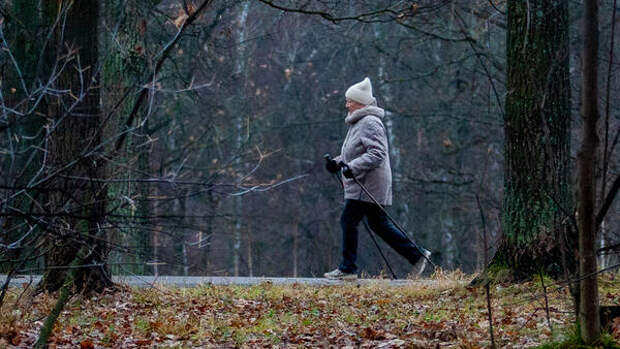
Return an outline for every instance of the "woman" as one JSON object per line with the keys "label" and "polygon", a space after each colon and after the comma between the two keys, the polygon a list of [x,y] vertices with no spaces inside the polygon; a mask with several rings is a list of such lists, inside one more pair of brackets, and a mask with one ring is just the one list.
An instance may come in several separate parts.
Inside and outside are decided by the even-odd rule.
{"label": "woman", "polygon": [[340,155],[327,162],[326,167],[329,172],[337,173],[343,164],[345,206],[340,220],[343,236],[342,261],[336,269],[323,275],[330,279],[357,279],[356,259],[357,255],[358,233],[357,227],[361,220],[366,216],[370,228],[401,255],[414,265],[414,270],[418,275],[422,273],[426,261],[420,251],[428,258],[431,253],[423,248],[418,249],[402,232],[397,229],[384,212],[362,189],[353,178],[357,179],[382,206],[392,205],[392,183],[387,136],[382,121],[384,110],[378,107],[372,92],[372,86],[368,77],[350,87],[345,94],[348,113],[345,119],[348,129]]}

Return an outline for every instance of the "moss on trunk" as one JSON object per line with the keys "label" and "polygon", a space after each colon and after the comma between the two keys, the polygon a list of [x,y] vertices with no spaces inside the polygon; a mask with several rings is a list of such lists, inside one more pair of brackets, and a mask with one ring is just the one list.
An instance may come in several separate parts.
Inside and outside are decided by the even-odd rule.
{"label": "moss on trunk", "polygon": [[570,165],[570,89],[568,69],[569,56],[568,27],[568,8],[566,2],[537,0],[527,2],[512,0],[508,2],[507,53],[507,91],[505,110],[505,168],[502,224],[503,238],[490,266],[504,265],[510,269],[515,279],[526,278],[544,268],[551,275],[561,276],[565,270],[575,270],[572,255],[574,239],[568,224],[567,213],[571,206],[569,185]]}

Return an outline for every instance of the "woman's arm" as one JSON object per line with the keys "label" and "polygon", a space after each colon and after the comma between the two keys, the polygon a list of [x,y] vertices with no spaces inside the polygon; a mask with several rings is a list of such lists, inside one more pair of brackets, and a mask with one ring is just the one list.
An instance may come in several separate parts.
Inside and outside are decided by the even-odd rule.
{"label": "woman's arm", "polygon": [[360,156],[348,163],[348,165],[356,176],[360,174],[371,170],[381,165],[388,155],[388,144],[385,130],[381,121],[375,117],[367,117],[359,121],[365,124],[361,125],[360,139],[366,151]]}

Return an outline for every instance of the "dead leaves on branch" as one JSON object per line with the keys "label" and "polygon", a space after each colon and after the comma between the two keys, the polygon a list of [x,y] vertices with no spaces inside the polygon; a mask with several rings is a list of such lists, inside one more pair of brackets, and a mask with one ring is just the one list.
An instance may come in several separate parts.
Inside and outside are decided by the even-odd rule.
{"label": "dead leaves on branch", "polygon": [[[483,289],[467,287],[442,275],[433,284],[392,287],[379,282],[375,285],[315,286],[292,285],[282,286],[267,283],[256,286],[204,286],[190,289],[162,288],[164,292],[154,289],[136,289],[126,288],[119,292],[88,298],[75,298],[60,316],[49,347],[93,348],[104,347],[244,347],[351,347],[374,348],[461,347],[474,348],[488,346],[488,323]],[[535,296],[540,290],[539,284],[530,283],[493,289],[494,326],[498,343],[502,347],[524,347],[550,341],[553,336],[547,326],[543,301]],[[29,309],[15,309],[9,300],[1,311],[0,322],[0,346],[30,347],[36,339],[41,323],[54,301],[51,295],[40,295]],[[567,333],[574,320],[568,293],[554,291],[550,296],[552,321],[555,334]],[[604,299],[620,303],[620,289],[606,289]],[[620,320],[616,319],[610,332],[620,340]]]}
{"label": "dead leaves on branch", "polygon": [[180,10],[179,13],[179,14],[173,22],[176,27],[179,28],[184,25],[189,16],[184,10]]}
{"label": "dead leaves on branch", "polygon": [[173,21],[174,25],[178,28],[181,28],[185,23],[189,17],[190,16],[195,12],[195,6],[190,1],[183,6],[183,8],[179,9],[178,15],[176,17]]}

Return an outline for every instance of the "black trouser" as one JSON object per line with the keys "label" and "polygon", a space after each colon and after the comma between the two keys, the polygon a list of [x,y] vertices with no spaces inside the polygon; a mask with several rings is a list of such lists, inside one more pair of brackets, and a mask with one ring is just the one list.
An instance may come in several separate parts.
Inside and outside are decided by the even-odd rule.
{"label": "black trouser", "polygon": [[343,234],[343,246],[342,250],[343,256],[339,269],[344,272],[349,273],[354,273],[357,271],[356,260],[357,256],[358,234],[357,226],[364,217],[367,217],[368,223],[371,229],[385,241],[389,245],[412,264],[414,264],[421,258],[421,254],[414,243],[409,240],[401,231],[397,229],[384,212],[376,204],[357,200],[346,199],[345,206],[340,221]]}

